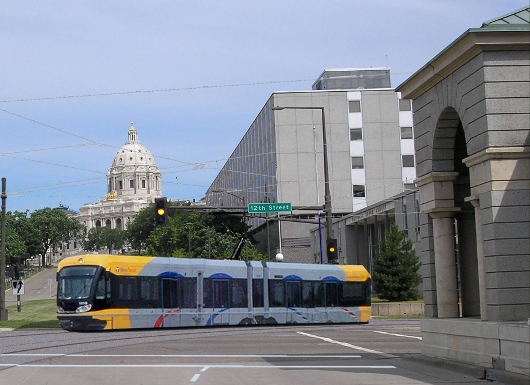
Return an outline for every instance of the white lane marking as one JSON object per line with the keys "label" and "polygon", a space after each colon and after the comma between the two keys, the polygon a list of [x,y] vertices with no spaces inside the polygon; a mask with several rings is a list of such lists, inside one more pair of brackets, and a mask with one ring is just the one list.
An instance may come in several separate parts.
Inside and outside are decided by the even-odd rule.
{"label": "white lane marking", "polygon": [[196,382],[200,376],[200,374],[195,374],[190,381],[191,382]]}
{"label": "white lane marking", "polygon": [[369,349],[343,342],[334,340],[326,337],[323,337],[303,332],[296,332],[299,334],[314,338],[320,339],[327,342],[331,343],[336,344],[350,348],[370,353],[378,354],[389,358],[397,358],[397,356],[392,355],[382,352],[375,350]]}
{"label": "white lane marking", "polygon": [[[0,367],[27,367],[50,368],[64,368],[68,367],[73,368],[190,368],[205,367],[205,365],[183,364],[182,365],[176,364],[150,364],[141,365],[135,364],[105,364],[107,365],[101,364],[94,365],[88,364],[45,364],[0,364]],[[387,365],[383,366],[379,365],[369,366],[371,365],[336,365],[338,366],[330,365],[325,366],[323,365],[278,365],[216,365],[212,364],[206,366],[209,368],[220,368],[224,369],[228,368],[233,369],[314,369],[395,369],[395,366]]]}
{"label": "white lane marking", "polygon": [[99,355],[95,354],[44,354],[22,353],[0,353],[0,356],[24,356],[28,357],[35,356],[54,356],[77,357],[81,357],[85,358],[90,357],[139,357],[143,358],[147,357],[166,358],[359,358],[362,356],[356,355],[279,355],[216,355],[151,355],[140,355],[142,354],[134,355],[110,354],[103,354]]}
{"label": "white lane marking", "polygon": [[200,371],[200,372],[204,372],[209,369],[209,366],[204,366]]}
{"label": "white lane marking", "polygon": [[379,331],[373,331],[376,333],[384,334],[389,335],[396,336],[400,337],[413,338],[417,339],[422,340],[422,337],[414,336],[412,336],[400,334],[391,333]]}
{"label": "white lane marking", "polygon": [[68,354],[55,354],[35,353],[0,353],[0,356],[43,356],[54,357],[65,356]]}

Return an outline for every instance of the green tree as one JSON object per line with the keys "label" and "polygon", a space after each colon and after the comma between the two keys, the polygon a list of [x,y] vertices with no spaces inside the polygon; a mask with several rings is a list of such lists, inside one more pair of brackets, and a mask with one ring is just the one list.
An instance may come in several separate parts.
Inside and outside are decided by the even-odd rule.
{"label": "green tree", "polygon": [[42,265],[45,266],[46,262],[46,253],[50,250],[56,251],[62,243],[75,239],[79,239],[84,232],[85,227],[74,218],[69,217],[66,213],[58,209],[44,208],[33,211],[30,216],[27,231],[28,241],[34,248],[32,255],[41,253],[42,259]]}
{"label": "green tree", "polygon": [[142,251],[147,250],[147,241],[149,236],[156,226],[155,223],[155,218],[154,205],[151,204],[139,211],[132,222],[128,224],[127,229],[125,234],[128,242],[133,250]]}
{"label": "green tree", "polygon": [[[224,214],[217,215],[185,209],[190,203],[179,202],[170,204],[172,207],[179,206],[183,209],[170,209],[168,213],[168,224],[164,226],[155,226],[154,206],[150,205],[140,211],[127,228],[127,238],[132,248],[140,252],[147,251],[148,254],[178,257],[205,258],[209,257],[218,259],[229,258],[239,240],[239,234],[245,234],[249,226],[243,221],[241,216]],[[249,259],[258,259],[265,258],[252,246],[253,238],[249,237],[247,248]],[[241,259],[247,254],[242,254]]]}
{"label": "green tree", "polygon": [[20,231],[22,227],[19,218],[25,218],[25,213],[17,212],[13,213],[8,211],[6,214],[6,263],[9,264],[18,263],[22,261],[24,256],[27,255],[27,248],[24,239],[24,235],[22,231]]}
{"label": "green tree", "polygon": [[415,300],[419,298],[419,293],[417,288],[421,281],[418,271],[421,265],[418,258],[415,253],[412,243],[407,237],[405,232],[399,230],[397,225],[393,224],[390,230],[385,233],[385,240],[380,245],[380,250],[374,262],[374,274],[373,281],[374,291],[379,294],[380,298],[392,301],[398,301]]}
{"label": "green tree", "polygon": [[125,241],[125,233],[119,230],[106,227],[96,227],[90,229],[87,234],[86,238],[82,242],[83,248],[88,251],[98,251],[104,248],[108,249],[110,254],[113,250],[117,250],[121,249]]}

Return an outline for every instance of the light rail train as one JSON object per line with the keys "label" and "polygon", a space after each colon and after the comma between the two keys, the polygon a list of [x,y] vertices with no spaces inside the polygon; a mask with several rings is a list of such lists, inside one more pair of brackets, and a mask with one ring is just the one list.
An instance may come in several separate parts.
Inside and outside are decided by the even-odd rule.
{"label": "light rail train", "polygon": [[331,265],[229,260],[194,259],[113,255],[84,255],[63,259],[59,264],[57,274],[57,315],[62,327],[67,330],[97,330],[228,325],[322,323],[367,323],[371,315],[371,278],[364,266],[350,265]]}

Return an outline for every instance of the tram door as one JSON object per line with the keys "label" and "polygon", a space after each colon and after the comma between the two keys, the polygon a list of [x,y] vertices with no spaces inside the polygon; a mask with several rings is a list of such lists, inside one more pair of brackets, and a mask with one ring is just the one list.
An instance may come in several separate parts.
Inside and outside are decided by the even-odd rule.
{"label": "tram door", "polygon": [[[162,293],[163,309],[163,313],[165,313],[169,310],[179,308],[178,292],[179,294],[179,281],[175,279],[162,279]],[[167,322],[166,317],[162,317],[164,324]],[[165,326],[177,326],[179,325],[162,325]]]}
{"label": "tram door", "polygon": [[212,283],[213,283],[213,304],[214,316],[213,323],[220,325],[225,325],[229,324],[229,313],[228,311],[230,302],[229,301],[229,283],[227,279],[214,279]]}

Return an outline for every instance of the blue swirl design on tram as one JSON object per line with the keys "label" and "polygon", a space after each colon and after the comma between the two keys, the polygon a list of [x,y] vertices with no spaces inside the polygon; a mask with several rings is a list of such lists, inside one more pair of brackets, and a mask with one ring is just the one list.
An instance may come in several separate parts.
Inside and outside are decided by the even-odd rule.
{"label": "blue swirl design on tram", "polygon": [[301,277],[297,275],[288,275],[283,278],[284,281],[298,282],[302,282],[303,281],[302,277]]}
{"label": "blue swirl design on tram", "polygon": [[225,308],[211,315],[207,322],[206,322],[205,326],[210,326],[214,324],[215,317],[216,319],[220,314],[220,313],[224,312],[230,309],[231,308]]}
{"label": "blue swirl design on tram", "polygon": [[159,274],[158,277],[163,278],[175,279],[184,278],[184,275],[181,274],[177,272],[170,271],[166,271]]}
{"label": "blue swirl design on tram", "polygon": [[322,277],[322,282],[336,282],[334,283],[342,282],[341,280],[334,276],[327,276],[323,278]]}
{"label": "blue swirl design on tram", "polygon": [[215,273],[211,275],[207,278],[214,279],[230,279],[233,277],[228,274],[224,273]]}

